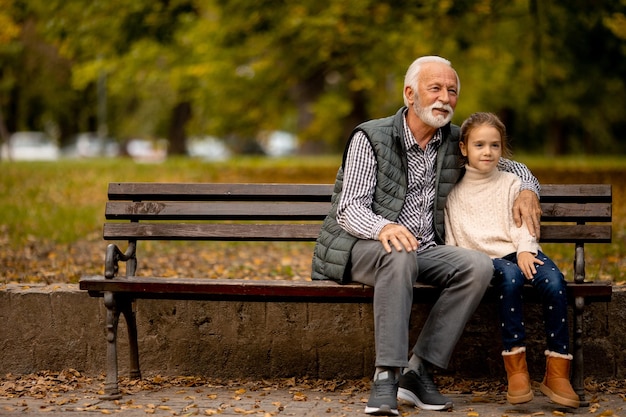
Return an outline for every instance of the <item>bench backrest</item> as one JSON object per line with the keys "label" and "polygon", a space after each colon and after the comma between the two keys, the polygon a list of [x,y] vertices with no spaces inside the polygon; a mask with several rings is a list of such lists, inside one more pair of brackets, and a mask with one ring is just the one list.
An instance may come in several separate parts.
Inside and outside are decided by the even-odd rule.
{"label": "bench backrest", "polygon": [[[110,278],[117,273],[116,259],[127,260],[127,276],[134,276],[136,269],[136,245],[139,240],[204,240],[227,241],[313,241],[317,238],[322,221],[329,211],[333,186],[326,184],[229,184],[195,183],[110,183],[103,236],[105,240],[128,240],[128,248],[124,254],[118,253],[115,245],[109,245],[105,266],[105,275]],[[541,197],[542,213],[541,242],[574,243],[574,281],[579,284],[585,281],[584,243],[611,243],[612,195],[611,186],[600,184],[550,184],[542,186]]]}
{"label": "bench backrest", "polygon": [[[109,200],[106,206],[104,236],[105,240],[191,240],[260,241],[313,241],[317,238],[321,222],[328,212],[333,185],[324,184],[262,184],[160,183],[110,183],[108,192]],[[611,221],[611,207],[612,201],[611,186],[602,184],[556,185],[542,185],[541,202],[543,212],[541,236],[541,242],[601,243],[611,241],[611,225],[606,223]]]}

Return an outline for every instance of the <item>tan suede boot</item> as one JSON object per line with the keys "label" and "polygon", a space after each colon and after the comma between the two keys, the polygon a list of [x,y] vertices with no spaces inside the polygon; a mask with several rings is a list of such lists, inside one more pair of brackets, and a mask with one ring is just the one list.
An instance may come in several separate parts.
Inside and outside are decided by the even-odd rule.
{"label": "tan suede boot", "polygon": [[502,353],[508,380],[507,399],[510,404],[518,404],[527,402],[533,399],[533,393],[531,389],[530,382],[526,359],[526,351],[525,346],[512,351],[503,351]]}
{"label": "tan suede boot", "polygon": [[569,407],[578,408],[580,404],[580,399],[573,389],[570,383],[570,365],[573,358],[571,354],[566,355],[551,351],[545,350],[546,360],[546,374],[540,386],[541,392],[550,398],[554,402]]}

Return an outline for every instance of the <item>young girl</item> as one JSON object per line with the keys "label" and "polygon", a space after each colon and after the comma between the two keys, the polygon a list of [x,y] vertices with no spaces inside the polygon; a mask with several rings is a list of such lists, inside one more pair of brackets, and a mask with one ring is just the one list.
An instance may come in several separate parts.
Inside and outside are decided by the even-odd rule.
{"label": "young girl", "polygon": [[516,227],[512,213],[513,203],[520,189],[520,180],[514,175],[498,170],[498,164],[501,156],[508,156],[505,127],[498,117],[490,113],[474,113],[462,124],[460,146],[466,169],[465,175],[448,196],[445,212],[446,243],[485,252],[493,259],[494,275],[492,283],[500,293],[500,318],[504,349],[502,353],[508,381],[507,400],[513,404],[528,402],[533,398],[526,361],[525,332],[522,309],[522,292],[525,282],[529,282],[539,293],[542,301],[547,343],[545,376],[540,386],[541,391],[556,403],[570,407],[579,407],[579,398],[570,385],[569,373],[572,357],[569,353],[569,337],[567,319],[566,283],[562,274],[554,263],[543,253],[537,241],[529,232],[526,226]]}

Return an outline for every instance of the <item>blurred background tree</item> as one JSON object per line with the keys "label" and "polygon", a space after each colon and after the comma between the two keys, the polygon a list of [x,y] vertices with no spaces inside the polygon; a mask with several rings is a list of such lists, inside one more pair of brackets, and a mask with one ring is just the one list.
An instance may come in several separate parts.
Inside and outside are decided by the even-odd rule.
{"label": "blurred background tree", "polygon": [[0,126],[9,132],[20,130],[46,130],[55,134],[63,144],[75,132],[98,131],[122,140],[137,137],[167,137],[171,153],[183,153],[187,136],[211,135],[223,138],[238,152],[255,152],[255,138],[262,131],[285,130],[299,135],[302,153],[340,152],[351,129],[361,121],[391,114],[402,105],[402,84],[406,67],[419,55],[434,54],[449,58],[461,76],[461,96],[454,121],[459,123],[474,110],[497,112],[506,122],[516,150],[557,155],[573,153],[625,153],[626,143],[622,133],[626,127],[626,0],[422,0],[341,0],[259,1],[231,0],[0,0]]}

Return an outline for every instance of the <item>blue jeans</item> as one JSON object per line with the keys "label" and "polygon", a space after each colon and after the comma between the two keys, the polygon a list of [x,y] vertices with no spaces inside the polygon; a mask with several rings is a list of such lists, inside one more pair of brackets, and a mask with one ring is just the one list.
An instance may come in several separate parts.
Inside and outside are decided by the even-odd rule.
{"label": "blue jeans", "polygon": [[[567,315],[566,281],[555,263],[539,250],[537,258],[544,262],[544,265],[536,265],[537,272],[530,282],[533,287],[539,293],[542,306],[547,345],[546,349],[563,354],[567,354],[569,350],[569,337]],[[500,295],[500,314],[503,345],[505,350],[509,350],[517,346],[525,346],[525,330],[523,318],[523,286],[527,280],[518,266],[516,252],[501,258],[493,259],[494,269],[494,275],[492,283],[497,289]]]}

